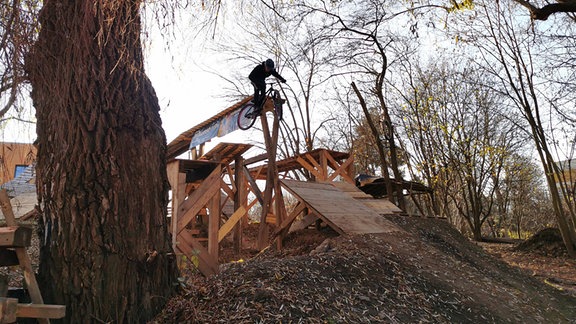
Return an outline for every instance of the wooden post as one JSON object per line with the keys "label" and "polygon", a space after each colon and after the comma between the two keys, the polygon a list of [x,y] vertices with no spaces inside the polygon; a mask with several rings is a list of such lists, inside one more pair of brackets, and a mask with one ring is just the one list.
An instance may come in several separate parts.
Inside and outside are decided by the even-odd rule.
{"label": "wooden post", "polygon": [[208,238],[208,253],[212,256],[214,260],[218,260],[219,245],[218,238],[218,233],[221,214],[221,209],[220,204],[221,198],[220,189],[215,195],[214,195],[210,201],[209,205]]}
{"label": "wooden post", "polygon": [[[247,194],[246,181],[243,170],[244,168],[244,160],[242,156],[238,156],[235,160],[234,178],[236,190],[234,194],[234,210],[238,210],[238,208],[243,207],[248,211],[247,206]],[[242,246],[242,229],[244,224],[245,217],[243,217],[237,224],[234,228],[234,237],[233,246],[235,253],[240,253]]]}
{"label": "wooden post", "polygon": [[326,155],[329,153],[323,149],[321,152],[320,150],[320,159],[321,173],[323,177],[322,181],[326,181],[328,178],[328,164]]}
{"label": "wooden post", "polygon": [[177,240],[179,212],[179,206],[182,201],[184,201],[185,195],[185,174],[180,172],[180,161],[174,160],[167,164],[167,173],[172,192],[171,215],[171,223],[170,228],[172,235],[172,245],[175,252],[177,245]]}
{"label": "wooden post", "polygon": [[261,250],[267,246],[269,237],[269,233],[268,224],[265,222],[269,211],[272,198],[272,190],[275,182],[271,181],[272,173],[271,163],[273,164],[275,160],[275,151],[272,147],[271,139],[268,122],[266,117],[266,113],[264,112],[261,117],[262,130],[264,136],[266,149],[268,154],[268,165],[266,182],[261,213],[258,237],[258,249]]}
{"label": "wooden post", "polygon": [[[275,216],[276,226],[280,227],[286,217],[286,209],[284,203],[281,186],[279,179],[279,175],[276,162],[276,155],[278,138],[279,128],[279,121],[276,114],[274,114],[273,131],[272,138],[272,142],[274,154],[274,158],[273,163],[269,163],[269,168],[273,170],[271,172],[272,176],[271,180],[273,181],[274,185],[274,191],[275,197],[274,201],[275,211]],[[282,248],[283,239],[285,235],[282,232],[276,241],[278,251]]]}
{"label": "wooden post", "polygon": [[[278,179],[278,171],[276,165],[277,143],[278,140],[279,126],[278,116],[274,113],[274,120],[271,134],[265,112],[261,117],[262,129],[268,155],[268,163],[266,185],[264,195],[264,203],[262,206],[262,211],[260,223],[258,242],[258,247],[261,251],[268,244],[269,236],[269,230],[266,221],[267,216],[271,209],[273,191],[277,191],[276,201],[278,201],[282,199],[281,191],[275,189],[281,187],[277,185]],[[266,107],[265,111],[273,110],[273,107]],[[277,219],[282,215],[276,215]],[[278,223],[279,225],[281,222],[281,218]]]}

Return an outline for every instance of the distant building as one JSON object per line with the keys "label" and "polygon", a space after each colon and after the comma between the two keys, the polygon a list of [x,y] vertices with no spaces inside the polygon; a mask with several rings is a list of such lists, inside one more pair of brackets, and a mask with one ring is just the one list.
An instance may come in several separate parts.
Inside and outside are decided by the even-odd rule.
{"label": "distant building", "polygon": [[556,162],[556,165],[560,168],[560,173],[555,176],[555,181],[556,179],[557,184],[563,183],[569,192],[569,194],[574,194],[576,186],[576,159],[563,160],[565,161]]}
{"label": "distant building", "polygon": [[27,169],[31,165],[35,162],[37,151],[35,146],[30,143],[10,143],[4,142],[0,144],[0,184],[3,184],[17,177]]}

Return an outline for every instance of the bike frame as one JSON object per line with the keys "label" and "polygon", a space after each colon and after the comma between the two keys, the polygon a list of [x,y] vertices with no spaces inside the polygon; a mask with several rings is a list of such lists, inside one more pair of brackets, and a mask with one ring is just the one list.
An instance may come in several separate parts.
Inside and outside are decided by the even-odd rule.
{"label": "bike frame", "polygon": [[[250,103],[244,106],[239,113],[237,123],[240,129],[246,130],[253,126],[257,117],[259,116],[269,98],[273,99],[274,105],[274,110],[279,120],[282,120],[282,106],[285,100],[281,98],[279,90],[274,88],[274,84],[279,82],[267,82],[266,85],[270,85],[266,91],[260,107],[256,107],[254,104]],[[257,114],[253,115],[255,111]]]}

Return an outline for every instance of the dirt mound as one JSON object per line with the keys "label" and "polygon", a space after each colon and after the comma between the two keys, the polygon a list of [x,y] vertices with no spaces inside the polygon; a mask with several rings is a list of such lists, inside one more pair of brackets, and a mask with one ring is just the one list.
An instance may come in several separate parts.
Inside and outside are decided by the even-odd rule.
{"label": "dirt mound", "polygon": [[475,244],[471,243],[444,221],[397,216],[388,218],[404,229],[394,233],[332,237],[312,250],[306,248],[301,251],[308,254],[279,257],[276,253],[264,253],[248,261],[224,265],[220,274],[211,278],[190,282],[189,293],[172,299],[154,323],[214,323],[295,322],[318,323],[342,322],[351,323],[392,323],[415,322],[449,323],[458,322],[506,323],[525,322],[542,323],[546,322],[567,323],[576,317],[576,300],[491,257]]}
{"label": "dirt mound", "polygon": [[537,253],[546,256],[567,256],[567,251],[558,228],[546,228],[534,234],[531,238],[519,244],[516,248],[516,251]]}

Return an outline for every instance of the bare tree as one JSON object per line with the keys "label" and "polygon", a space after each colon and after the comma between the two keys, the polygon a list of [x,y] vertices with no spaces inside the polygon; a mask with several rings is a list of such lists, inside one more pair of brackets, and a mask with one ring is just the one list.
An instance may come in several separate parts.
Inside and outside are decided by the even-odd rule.
{"label": "bare tree", "polygon": [[498,110],[500,101],[498,95],[484,88],[482,82],[486,82],[478,72],[464,67],[452,66],[448,64],[426,70],[410,65],[405,77],[407,81],[406,86],[397,89],[403,100],[404,112],[399,119],[403,121],[405,134],[415,167],[435,190],[432,209],[436,213],[441,213],[456,223],[451,213],[454,209],[466,223],[476,240],[482,240],[482,226],[492,214],[497,191],[500,185],[504,163],[514,149],[516,133],[514,124],[509,123]]}
{"label": "bare tree", "polygon": [[505,176],[503,180],[498,201],[502,204],[501,211],[497,215],[497,220],[493,224],[493,229],[495,236],[513,235],[520,239],[526,239],[528,235],[548,226],[548,215],[553,213],[550,203],[549,195],[547,194],[543,174],[539,167],[529,157],[515,154],[505,165]]}
{"label": "bare tree", "polygon": [[[15,119],[27,122],[28,120],[19,118],[19,113],[23,111],[26,104],[24,100],[20,100],[26,93],[27,80],[24,68],[24,58],[32,44],[36,36],[37,21],[36,17],[37,13],[38,2],[33,0],[29,1],[15,0],[5,1],[0,5],[0,16],[1,20],[0,27],[0,122]],[[10,118],[8,113],[14,113]]]}
{"label": "bare tree", "polygon": [[[537,61],[534,53],[539,51],[538,43],[546,41],[537,32],[533,35],[527,34],[526,22],[514,18],[514,8],[500,3],[485,2],[481,4],[482,19],[477,20],[480,24],[474,31],[474,44],[478,49],[482,59],[479,63],[483,66],[486,72],[491,74],[500,81],[500,85],[493,89],[507,95],[516,109],[516,113],[523,116],[526,127],[526,132],[531,136],[542,165],[550,193],[555,215],[565,244],[570,255],[576,256],[575,246],[576,238],[576,232],[574,226],[576,215],[573,201],[565,199],[567,191],[563,184],[555,181],[555,174],[561,174],[555,161],[552,150],[556,143],[552,140],[554,131],[564,120],[553,114],[554,110],[552,106],[546,104],[546,98],[543,94],[547,83],[543,82],[540,76],[540,71],[545,71],[545,61]],[[570,34],[573,30],[565,28],[564,33]]]}

